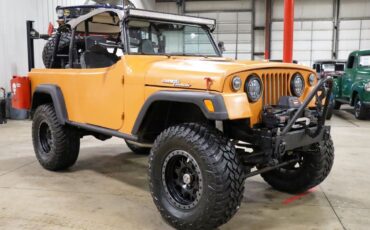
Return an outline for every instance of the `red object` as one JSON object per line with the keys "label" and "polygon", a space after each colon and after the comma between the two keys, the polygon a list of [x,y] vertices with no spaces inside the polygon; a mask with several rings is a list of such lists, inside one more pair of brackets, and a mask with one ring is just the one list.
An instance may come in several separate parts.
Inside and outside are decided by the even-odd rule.
{"label": "red object", "polygon": [[207,90],[210,90],[211,88],[212,83],[213,85],[213,80],[211,78],[207,77],[203,79],[206,81],[206,86]]}
{"label": "red object", "polygon": [[290,197],[286,199],[282,202],[285,205],[287,205],[295,201],[300,199],[305,196],[316,191],[316,187],[312,188],[305,192],[301,194],[299,194],[295,196]]}
{"label": "red object", "polygon": [[291,63],[293,59],[293,42],[294,22],[294,0],[284,0],[284,35],[283,56],[283,61],[286,62]]}
{"label": "red object", "polygon": [[28,77],[13,76],[11,83],[12,103],[12,107],[16,109],[30,109],[31,99],[31,86],[30,81]]}
{"label": "red object", "polygon": [[54,31],[54,27],[52,23],[50,22],[48,26],[48,35],[51,36],[52,35]]}

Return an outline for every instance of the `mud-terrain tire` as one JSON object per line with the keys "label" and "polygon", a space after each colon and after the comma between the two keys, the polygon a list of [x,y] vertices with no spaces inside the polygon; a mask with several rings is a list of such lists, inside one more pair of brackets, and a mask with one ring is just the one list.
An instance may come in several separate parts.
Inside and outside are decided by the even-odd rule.
{"label": "mud-terrain tire", "polygon": [[359,97],[360,96],[356,96],[354,103],[355,117],[360,120],[364,120],[370,117],[368,111],[361,101]]}
{"label": "mud-terrain tire", "polygon": [[134,153],[138,155],[149,155],[150,153],[150,148],[142,147],[140,147],[125,140],[126,144],[130,150]]}
{"label": "mud-terrain tire", "polygon": [[245,176],[245,170],[238,155],[236,153],[233,144],[227,139],[216,129],[192,123],[170,127],[162,132],[156,139],[149,158],[149,170],[148,170],[151,194],[155,203],[163,218],[171,225],[177,229],[213,229],[225,223],[235,214],[239,207],[243,196]]}
{"label": "mud-terrain tire", "polygon": [[342,103],[337,101],[334,101],[334,107],[333,105],[334,110],[339,110],[341,107]]}
{"label": "mud-terrain tire", "polygon": [[44,104],[37,108],[33,117],[32,131],[32,135],[34,150],[37,158],[42,167],[51,171],[56,171],[66,169],[72,166],[76,161],[78,157],[80,146],[80,138],[78,133],[70,127],[61,125],[58,120],[53,105],[51,104]]}
{"label": "mud-terrain tire", "polygon": [[265,173],[261,174],[264,180],[269,184],[275,189],[284,192],[296,194],[297,193],[301,193],[320,184],[329,174],[331,170],[334,160],[334,147],[331,138],[326,139],[328,140],[324,140],[319,143],[314,144],[310,147],[310,151],[306,152],[299,153],[301,157],[301,162],[298,168],[295,168],[296,164],[288,165],[288,167],[284,167]]}
{"label": "mud-terrain tire", "polygon": [[[56,35],[53,35],[47,42],[44,47],[42,55],[43,62],[46,68],[50,68],[50,66],[52,59],[54,51],[54,47],[56,46]],[[71,35],[70,33],[62,33],[60,39],[57,54],[62,54],[67,55],[69,52],[69,47],[70,43]],[[62,67],[61,58],[56,56],[56,60],[54,62],[53,68],[60,68]]]}
{"label": "mud-terrain tire", "polygon": [[334,105],[332,104],[331,103],[328,107],[326,116],[326,120],[331,120],[331,119],[333,115]]}

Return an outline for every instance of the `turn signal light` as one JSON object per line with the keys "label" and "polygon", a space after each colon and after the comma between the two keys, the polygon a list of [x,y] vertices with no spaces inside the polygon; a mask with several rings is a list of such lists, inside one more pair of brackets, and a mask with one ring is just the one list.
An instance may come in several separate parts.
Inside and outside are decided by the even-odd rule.
{"label": "turn signal light", "polygon": [[211,100],[207,99],[208,100],[204,100],[204,103],[209,112],[214,112],[215,111],[213,103]]}

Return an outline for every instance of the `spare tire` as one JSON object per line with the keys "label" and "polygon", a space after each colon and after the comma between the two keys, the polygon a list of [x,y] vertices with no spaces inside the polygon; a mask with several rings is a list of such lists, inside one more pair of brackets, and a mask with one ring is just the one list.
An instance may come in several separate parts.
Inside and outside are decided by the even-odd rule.
{"label": "spare tire", "polygon": [[[43,51],[42,56],[43,62],[46,68],[50,68],[52,66],[50,66],[52,59],[54,51],[54,49],[56,45],[56,40],[57,36],[53,35],[48,41],[45,45]],[[60,39],[57,54],[61,54],[66,55],[69,53],[69,49],[71,34],[69,33],[62,33]],[[62,59],[64,58],[58,57],[57,56],[52,67],[53,68],[62,68]]]}

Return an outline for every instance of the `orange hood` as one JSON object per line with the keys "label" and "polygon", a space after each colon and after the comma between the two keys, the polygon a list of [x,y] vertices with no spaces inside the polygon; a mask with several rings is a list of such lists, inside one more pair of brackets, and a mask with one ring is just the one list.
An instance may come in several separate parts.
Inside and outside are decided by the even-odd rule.
{"label": "orange hood", "polygon": [[271,68],[290,68],[312,70],[303,66],[293,64],[279,63],[275,63],[264,61],[235,61],[231,59],[223,58],[186,57],[175,57],[153,56],[143,56],[139,59],[134,56],[127,57],[128,64],[140,60],[140,70],[145,77],[145,84],[149,86],[174,87],[181,88],[207,90],[206,78],[212,79],[212,84],[210,90],[221,92],[223,88],[226,77],[242,72],[256,69]]}

